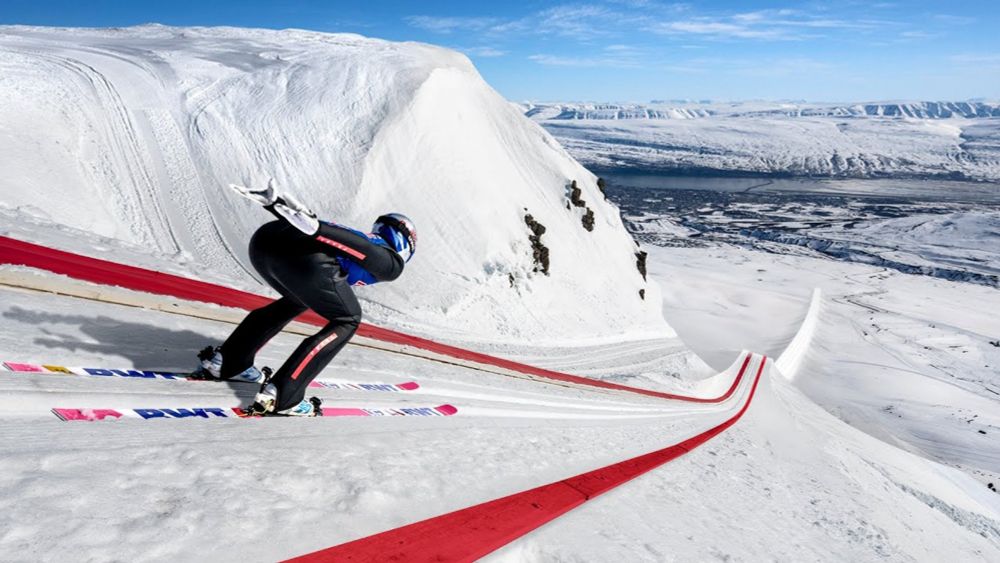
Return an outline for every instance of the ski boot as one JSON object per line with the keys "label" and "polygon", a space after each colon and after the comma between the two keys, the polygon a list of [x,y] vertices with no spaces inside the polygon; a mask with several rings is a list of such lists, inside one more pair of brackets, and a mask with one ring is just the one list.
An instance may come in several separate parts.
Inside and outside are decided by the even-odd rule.
{"label": "ski boot", "polygon": [[252,417],[267,416],[322,416],[321,400],[314,396],[290,408],[280,411],[274,411],[277,400],[277,389],[274,384],[265,383],[255,397],[253,403],[244,411],[246,416]]}
{"label": "ski boot", "polygon": [[[191,375],[191,379],[209,379],[220,380],[223,357],[220,347],[214,347],[208,346],[198,353],[200,365]],[[227,380],[254,383],[267,383],[273,371],[268,367],[258,370],[255,366],[251,366],[242,372]]]}
{"label": "ski boot", "polygon": [[257,394],[255,395],[253,403],[244,411],[246,416],[263,416],[269,413],[273,412],[277,397],[277,389],[275,385],[270,383],[264,383],[261,387]]}
{"label": "ski boot", "polygon": [[289,416],[322,416],[321,400],[317,397],[312,397],[307,400],[303,400],[297,405],[288,409],[275,412],[274,415]]}

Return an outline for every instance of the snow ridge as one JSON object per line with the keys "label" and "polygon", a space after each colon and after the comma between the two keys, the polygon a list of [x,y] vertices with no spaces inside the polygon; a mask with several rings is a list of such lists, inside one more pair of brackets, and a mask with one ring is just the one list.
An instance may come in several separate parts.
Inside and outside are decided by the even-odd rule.
{"label": "snow ridge", "polygon": [[822,305],[822,288],[815,287],[812,294],[809,307],[800,327],[791,341],[775,362],[774,366],[784,377],[790,380],[794,379],[807,355],[818,328]]}

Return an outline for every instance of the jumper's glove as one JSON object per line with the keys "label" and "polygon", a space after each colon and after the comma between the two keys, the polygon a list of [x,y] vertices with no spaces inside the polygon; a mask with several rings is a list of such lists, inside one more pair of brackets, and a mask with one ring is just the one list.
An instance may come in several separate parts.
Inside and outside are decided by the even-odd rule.
{"label": "jumper's glove", "polygon": [[315,214],[304,205],[289,194],[278,194],[273,179],[270,179],[266,188],[252,188],[234,184],[228,186],[242,196],[262,206],[266,209],[304,233],[311,236],[317,234],[319,227],[319,223]]}
{"label": "jumper's glove", "polygon": [[242,196],[258,204],[266,207],[274,204],[276,200],[276,192],[273,185],[274,181],[270,179],[266,188],[250,188],[235,184],[229,184],[229,187]]}
{"label": "jumper's glove", "polygon": [[304,233],[311,236],[315,235],[319,229],[319,222],[315,214],[300,202],[296,200],[290,195],[286,194],[277,197],[273,204],[269,208],[275,213],[299,230]]}

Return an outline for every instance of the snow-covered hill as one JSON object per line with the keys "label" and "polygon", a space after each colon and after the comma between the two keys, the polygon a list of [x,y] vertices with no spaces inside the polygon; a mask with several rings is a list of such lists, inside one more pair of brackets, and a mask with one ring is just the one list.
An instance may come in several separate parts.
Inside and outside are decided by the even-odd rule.
{"label": "snow-covered hill", "polygon": [[845,177],[927,176],[996,181],[1000,179],[1000,102],[893,102],[846,104],[820,104],[741,102],[697,104],[522,104],[524,113],[541,124],[585,164],[600,167],[622,167],[708,173],[740,173]]}
{"label": "snow-covered hill", "polygon": [[[661,315],[657,287],[646,284],[636,267],[635,248],[614,207],[604,201],[591,174],[569,156],[554,139],[491,89],[462,54],[424,44],[387,42],[353,35],[226,28],[174,28],[153,25],[120,30],[0,27],[0,210],[5,231],[88,253],[110,245],[132,254],[126,259],[246,287],[256,287],[244,252],[250,233],[270,216],[222,189],[229,182],[262,184],[271,177],[328,219],[365,229],[383,211],[400,211],[414,218],[420,234],[419,250],[400,281],[361,290],[371,320],[440,335],[444,329],[466,339],[569,339],[631,332],[673,337]],[[550,275],[537,272],[526,214],[546,228],[540,240],[550,251]],[[570,205],[570,182],[579,185],[585,207]],[[584,229],[583,217],[593,212],[593,231]]]}

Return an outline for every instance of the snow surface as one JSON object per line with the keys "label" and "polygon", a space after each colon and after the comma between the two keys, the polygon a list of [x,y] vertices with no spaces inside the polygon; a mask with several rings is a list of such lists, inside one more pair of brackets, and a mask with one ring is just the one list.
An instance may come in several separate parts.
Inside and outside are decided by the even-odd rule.
{"label": "snow surface", "polygon": [[1000,276],[1000,250],[995,243],[1000,240],[1000,214],[984,210],[940,215],[920,215],[875,221],[863,221],[850,228],[811,229],[810,235],[825,238],[839,242],[877,244],[880,240],[885,247],[877,255],[883,258],[926,267],[944,266],[961,270]]}
{"label": "snow surface", "polygon": [[[246,388],[201,382],[173,382],[0,373],[0,394],[18,399],[0,404],[0,505],[4,510],[0,549],[13,560],[164,560],[193,555],[218,561],[279,560],[533,487],[676,443],[728,418],[747,398],[747,384],[722,405],[695,405],[533,382],[349,346],[322,378],[358,381],[419,381],[420,392],[381,394],[319,390],[330,404],[398,407],[447,401],[459,407],[459,415],[447,418],[180,420],[63,423],[44,411],[52,406],[152,407],[245,402]],[[928,560],[946,554],[960,560],[990,560],[1000,556],[1000,497],[961,472],[884,444],[830,416],[769,369],[746,416],[736,427],[694,452],[597,499],[486,558],[493,561],[653,561],[722,558],[747,559]],[[0,351],[8,357],[77,364],[100,361],[177,369],[200,343],[225,336],[232,325],[54,295],[2,289]],[[619,349],[596,346],[573,361],[608,365],[631,358]],[[263,362],[279,361],[299,340],[282,334],[261,353]],[[760,323],[756,334],[782,329],[769,321]],[[732,366],[719,382],[729,381],[735,370]]]}
{"label": "snow surface", "polygon": [[850,177],[934,177],[1000,181],[1000,104],[983,102],[911,102],[829,105],[789,103],[743,102],[739,103],[621,105],[615,104],[543,104],[522,106],[526,114],[544,126],[580,161],[591,166],[683,171]]}
{"label": "snow surface", "polygon": [[[365,308],[374,317],[556,369],[671,391],[706,393],[726,387],[743,347],[778,357],[798,332],[815,286],[824,296],[792,383],[770,363],[744,419],[703,447],[590,502],[486,558],[495,561],[837,560],[854,561],[1000,561],[1000,496],[983,483],[1000,483],[997,402],[996,289],[805,256],[773,255],[720,244],[703,248],[649,248],[649,286],[635,272],[634,244],[588,174],[548,135],[485,85],[464,57],[438,48],[308,32],[148,27],[119,30],[0,29],[0,129],[2,232],[80,252],[257,290],[241,248],[264,214],[218,191],[227,181],[263,182],[270,174],[324,214],[361,226],[388,205],[411,214],[421,228],[421,250],[400,282],[366,290]],[[379,407],[454,403],[454,417],[60,422],[47,409],[80,406],[119,408],[246,404],[247,386],[0,373],[0,560],[275,560],[287,558],[550,482],[674,444],[728,419],[749,396],[746,382],[723,404],[692,404],[516,378],[350,345],[320,377],[325,380],[420,382],[420,391],[405,393],[318,390],[328,404]],[[183,370],[201,346],[226,338],[232,324],[0,286],[0,360]],[[553,259],[552,277],[531,274],[524,206],[546,226]],[[892,225],[891,232],[912,231],[908,248],[920,251],[937,232],[966,233],[973,245],[982,220]],[[579,209],[566,210],[566,182],[576,178],[598,220],[593,234],[581,230]],[[261,351],[259,364],[280,364],[301,338],[283,333]],[[721,371],[715,378],[662,321],[665,313],[685,341]],[[642,224],[677,238],[691,233],[660,218]],[[871,225],[872,236],[887,236],[886,226]]]}
{"label": "snow surface", "polygon": [[[987,483],[1000,484],[1000,348],[992,345],[1000,333],[994,311],[1000,299],[995,288],[907,274],[862,264],[838,262],[811,256],[779,255],[725,246],[709,248],[651,248],[648,261],[652,277],[670,282],[663,308],[687,344],[716,366],[732,358],[732,349],[718,350],[718,342],[727,342],[735,349],[746,347],[777,355],[791,340],[811,297],[810,287],[822,288],[824,298],[815,337],[797,372],[794,385],[822,407],[853,426],[888,443],[959,468]],[[762,333],[746,329],[764,318],[779,329]]]}
{"label": "snow surface", "polygon": [[[635,246],[623,227],[617,210],[600,196],[593,177],[547,134],[489,87],[462,54],[429,45],[387,42],[353,35],[226,28],[174,28],[154,25],[123,29],[70,29],[0,27],[0,186],[5,232],[34,232],[37,239],[66,249],[81,237],[133,248],[159,267],[179,266],[200,276],[258,289],[244,251],[249,235],[271,216],[223,189],[230,182],[260,185],[271,177],[325,218],[363,229],[385,211],[405,212],[419,225],[419,250],[400,282],[363,289],[366,314],[376,322],[431,334],[471,340],[562,339],[631,333],[648,337],[674,337],[658,310],[659,289],[644,282],[635,266]],[[551,250],[551,276],[534,273],[526,212],[548,228],[541,241]],[[568,209],[568,184],[575,179],[597,220],[593,233],[583,230],[581,208]]]}

